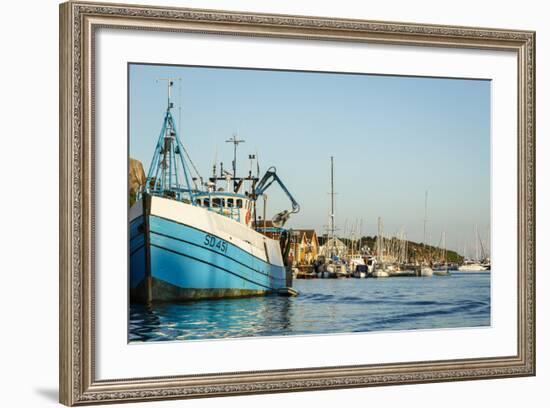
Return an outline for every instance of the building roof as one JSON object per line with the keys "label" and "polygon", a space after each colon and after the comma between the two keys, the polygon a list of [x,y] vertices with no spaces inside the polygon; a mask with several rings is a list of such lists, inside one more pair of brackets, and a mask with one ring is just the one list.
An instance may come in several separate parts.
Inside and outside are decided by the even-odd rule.
{"label": "building roof", "polygon": [[318,241],[316,233],[317,232],[313,229],[292,229],[294,235],[298,236],[300,240],[304,240],[304,236],[305,238],[305,242],[306,244],[310,244],[314,243],[318,246]]}
{"label": "building roof", "polygon": [[[316,231],[313,229],[296,229],[292,228],[292,233],[301,238],[305,235],[307,241],[312,242],[315,236],[315,240],[318,241]],[[274,228],[273,222],[270,220],[265,220],[264,224],[264,220],[257,220],[255,224],[255,227],[263,228],[265,224],[265,228]]]}
{"label": "building roof", "polygon": [[297,233],[300,236],[305,235],[307,239],[311,241],[315,235],[316,238],[316,231],[313,229],[293,229],[293,232]]}

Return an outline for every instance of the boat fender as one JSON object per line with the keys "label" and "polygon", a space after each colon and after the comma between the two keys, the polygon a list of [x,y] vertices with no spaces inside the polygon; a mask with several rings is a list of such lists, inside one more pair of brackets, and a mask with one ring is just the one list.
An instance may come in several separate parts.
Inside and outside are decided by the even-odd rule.
{"label": "boat fender", "polygon": [[251,216],[250,210],[247,210],[247,211],[245,219],[246,224],[249,224]]}

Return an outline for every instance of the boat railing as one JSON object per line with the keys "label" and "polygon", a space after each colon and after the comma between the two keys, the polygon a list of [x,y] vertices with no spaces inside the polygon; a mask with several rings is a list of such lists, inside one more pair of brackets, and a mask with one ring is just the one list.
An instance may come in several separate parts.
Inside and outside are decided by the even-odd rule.
{"label": "boat railing", "polygon": [[[187,197],[194,198],[194,205],[204,208],[212,212],[225,216],[238,222],[241,222],[241,212],[242,206],[228,206],[223,198],[218,199],[214,196],[208,195],[204,197],[201,191],[201,196],[197,198],[196,193],[194,194],[188,190],[184,189],[175,189],[162,191],[157,189],[150,189],[147,193],[151,195],[175,200],[187,203],[191,203],[191,199]],[[139,191],[137,197],[138,199],[142,199],[145,191]]]}
{"label": "boat railing", "polygon": [[279,227],[264,227],[258,226],[254,229],[256,229],[256,231],[264,234],[266,233],[277,234],[281,234],[288,231],[287,229]]}
{"label": "boat railing", "polygon": [[203,207],[206,208],[210,211],[227,217],[236,221],[239,222],[241,221],[241,212],[239,208],[233,207],[226,207],[221,205],[217,205],[214,203],[210,203],[212,204],[208,207]]}
{"label": "boat railing", "polygon": [[164,189],[158,185],[153,182],[149,182],[149,187],[143,186],[138,192],[136,196],[137,200],[142,199],[144,194],[148,194],[154,196],[172,199],[178,201],[190,203],[193,196],[193,191],[182,187],[175,187],[173,186],[169,189]]}

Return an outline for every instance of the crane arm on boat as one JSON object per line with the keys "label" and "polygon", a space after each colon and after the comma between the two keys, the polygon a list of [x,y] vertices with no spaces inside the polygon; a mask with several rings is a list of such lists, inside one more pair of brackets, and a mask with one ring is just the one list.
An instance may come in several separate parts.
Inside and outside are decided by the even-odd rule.
{"label": "crane arm on boat", "polygon": [[292,203],[292,210],[286,210],[276,214],[273,218],[273,224],[277,226],[281,226],[285,224],[291,214],[298,213],[300,209],[300,206],[289,191],[285,185],[276,173],[276,167],[270,167],[259,182],[255,186],[253,194],[255,199],[260,196],[276,181]]}

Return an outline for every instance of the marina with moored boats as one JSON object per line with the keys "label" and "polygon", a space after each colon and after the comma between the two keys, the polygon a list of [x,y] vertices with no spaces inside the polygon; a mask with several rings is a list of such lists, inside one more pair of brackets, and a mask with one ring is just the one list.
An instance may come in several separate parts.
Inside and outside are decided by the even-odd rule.
{"label": "marina with moored boats", "polygon": [[[446,232],[442,233],[440,241],[437,246],[425,245],[426,237],[427,203],[428,195],[427,190],[425,196],[424,231],[424,239],[422,244],[411,242],[406,239],[406,233],[403,228],[394,238],[384,234],[384,226],[382,218],[378,217],[376,237],[359,237],[364,220],[353,223],[348,238],[340,238],[336,236],[334,178],[334,157],[330,158],[331,177],[330,184],[331,207],[327,232],[321,239],[323,243],[314,253],[319,253],[315,259],[309,258],[309,263],[292,262],[294,278],[299,279],[373,278],[450,276],[452,272],[490,272],[490,259],[485,255],[484,246],[475,226],[476,246],[476,259],[482,253],[482,261],[467,259],[454,251],[448,251],[446,245]],[[296,237],[302,239],[299,229],[297,234],[291,234],[291,258],[296,249]],[[312,238],[305,245],[305,250],[311,252]],[[315,242],[321,240],[316,238]]]}

